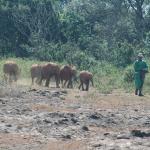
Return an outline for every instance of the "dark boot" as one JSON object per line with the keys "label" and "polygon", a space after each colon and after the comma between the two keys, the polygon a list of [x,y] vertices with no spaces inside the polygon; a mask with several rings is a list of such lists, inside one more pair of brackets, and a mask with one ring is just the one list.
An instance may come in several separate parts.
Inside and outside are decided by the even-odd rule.
{"label": "dark boot", "polygon": [[139,96],[144,96],[142,93],[141,89],[139,92]]}
{"label": "dark boot", "polygon": [[138,89],[135,90],[135,95],[138,95]]}

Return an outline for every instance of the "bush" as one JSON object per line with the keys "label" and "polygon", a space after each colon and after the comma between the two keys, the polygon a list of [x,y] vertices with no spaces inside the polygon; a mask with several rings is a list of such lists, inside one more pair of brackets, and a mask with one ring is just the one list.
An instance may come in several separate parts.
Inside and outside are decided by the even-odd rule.
{"label": "bush", "polygon": [[87,55],[83,52],[77,51],[75,52],[74,53],[74,54],[68,56],[68,58],[71,58],[71,63],[75,65],[81,70],[89,70],[89,69],[97,64],[96,60],[94,58]]}
{"label": "bush", "polygon": [[133,49],[132,45],[129,44],[125,42],[126,43],[118,43],[118,44],[114,50],[113,49],[114,54],[112,54],[113,58],[113,63],[118,66],[121,67],[126,67],[126,66],[131,64],[133,62],[134,58],[134,47]]}
{"label": "bush", "polygon": [[129,66],[125,69],[124,74],[124,78],[123,76],[124,81],[129,83],[133,82],[134,78],[134,71],[133,66]]}
{"label": "bush", "polygon": [[109,63],[105,62],[101,62],[96,65],[90,68],[90,70],[93,74],[94,76],[94,84],[97,89],[102,93],[106,93],[106,94],[110,93],[114,90],[122,87],[122,73],[121,69],[119,69],[115,66]]}

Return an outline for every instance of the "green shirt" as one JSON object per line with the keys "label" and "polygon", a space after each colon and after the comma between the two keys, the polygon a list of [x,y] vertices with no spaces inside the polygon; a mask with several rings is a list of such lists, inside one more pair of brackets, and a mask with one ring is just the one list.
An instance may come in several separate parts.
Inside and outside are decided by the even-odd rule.
{"label": "green shirt", "polygon": [[137,60],[136,62],[135,60],[134,68],[135,72],[139,72],[143,70],[148,71],[148,67],[145,61],[141,60],[142,61]]}

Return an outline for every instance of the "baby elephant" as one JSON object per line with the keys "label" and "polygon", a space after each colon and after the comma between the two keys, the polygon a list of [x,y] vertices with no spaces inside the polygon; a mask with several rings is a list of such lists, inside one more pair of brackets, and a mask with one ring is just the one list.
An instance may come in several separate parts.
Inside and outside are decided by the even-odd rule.
{"label": "baby elephant", "polygon": [[3,66],[4,77],[5,81],[11,83],[13,80],[16,81],[18,80],[18,77],[21,71],[16,63],[17,62],[11,61],[7,61]]}
{"label": "baby elephant", "polygon": [[36,78],[36,81],[35,82],[38,84],[41,77],[41,73],[42,65],[37,64],[33,64],[31,67],[30,71],[32,80],[32,85],[34,85],[34,79]]}
{"label": "baby elephant", "polygon": [[[65,87],[66,85],[67,82],[67,88],[73,88],[73,82],[72,84],[73,81],[76,77],[77,72],[75,66],[66,65],[64,66],[60,69],[60,77],[62,85],[62,87]],[[64,83],[62,82],[65,81]]]}
{"label": "baby elephant", "polygon": [[[89,84],[91,80],[92,86],[94,86],[93,81],[93,77],[92,73],[91,73],[87,71],[81,71],[79,75],[80,81],[79,89],[80,89],[82,85],[82,89],[84,92],[84,90],[88,91],[89,89]],[[85,90],[84,88],[84,83],[86,86]]]}
{"label": "baby elephant", "polygon": [[57,64],[50,62],[48,64],[47,62],[44,66],[43,64],[41,70],[41,75],[39,83],[41,85],[43,80],[46,80],[45,86],[48,87],[49,87],[49,83],[52,76],[53,77],[54,75],[56,83],[56,87],[59,88],[60,79],[59,75],[60,71],[60,68]]}

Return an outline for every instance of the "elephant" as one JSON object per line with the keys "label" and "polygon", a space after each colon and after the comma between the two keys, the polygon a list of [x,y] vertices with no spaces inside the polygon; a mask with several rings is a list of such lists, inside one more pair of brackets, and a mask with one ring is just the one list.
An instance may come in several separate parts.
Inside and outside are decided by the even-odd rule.
{"label": "elephant", "polygon": [[39,81],[41,77],[41,75],[42,65],[37,64],[33,64],[31,67],[30,72],[31,73],[32,85],[34,85],[34,80],[36,77],[36,83],[39,83]]}
{"label": "elephant", "polygon": [[21,68],[20,70],[18,66],[16,63],[17,62],[11,61],[6,61],[3,66],[4,78],[6,82],[7,84],[7,82],[11,83],[13,80],[16,81],[17,81],[19,76],[21,72]]}
{"label": "elephant", "polygon": [[[81,71],[79,75],[80,81],[79,89],[80,89],[82,85],[82,89],[84,92],[84,90],[88,91],[89,89],[89,84],[91,80],[92,86],[94,86],[93,81],[93,74],[87,71]],[[84,83],[86,86],[85,90],[84,88]]]}
{"label": "elephant", "polygon": [[[62,86],[63,87],[65,87],[66,86],[66,82],[67,84],[67,88],[73,88],[73,83],[72,82],[75,78],[76,80],[76,77],[77,71],[75,66],[65,65],[61,67],[60,72],[60,78]],[[62,82],[65,81],[64,83]]]}
{"label": "elephant", "polygon": [[59,76],[60,72],[60,68],[57,64],[50,62],[48,63],[47,63],[43,65],[42,64],[41,71],[41,75],[39,83],[41,86],[42,81],[45,80],[46,80],[45,86],[48,87],[49,87],[49,83],[52,76],[53,77],[54,75],[56,83],[56,87],[59,88],[60,78]]}

